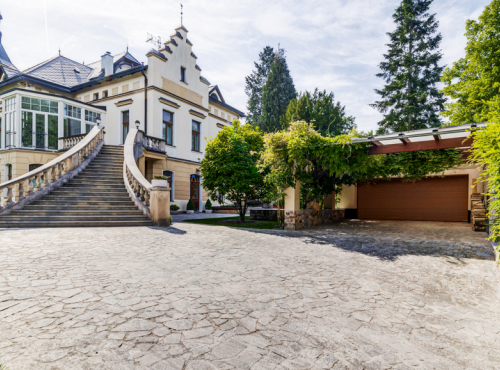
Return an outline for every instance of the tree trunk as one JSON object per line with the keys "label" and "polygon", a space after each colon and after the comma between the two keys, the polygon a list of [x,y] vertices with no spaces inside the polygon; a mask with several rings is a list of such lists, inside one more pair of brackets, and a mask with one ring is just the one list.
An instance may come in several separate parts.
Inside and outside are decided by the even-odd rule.
{"label": "tree trunk", "polygon": [[243,223],[245,222],[245,216],[247,207],[247,203],[245,199],[244,204],[244,206],[242,201],[239,201],[238,204],[238,210],[240,218],[240,222]]}

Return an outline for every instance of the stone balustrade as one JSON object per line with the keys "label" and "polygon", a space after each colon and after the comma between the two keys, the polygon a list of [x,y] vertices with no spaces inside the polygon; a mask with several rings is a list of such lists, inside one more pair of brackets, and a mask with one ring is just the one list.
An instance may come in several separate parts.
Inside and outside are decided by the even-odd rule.
{"label": "stone balustrade", "polygon": [[156,138],[154,137],[148,136],[142,133],[143,139],[143,145],[146,149],[160,152],[165,153],[166,151],[166,141],[163,139]]}
{"label": "stone balustrade", "polygon": [[[128,192],[137,207],[142,210],[144,214],[151,218],[155,225],[164,226],[170,225],[170,197],[160,193],[167,191],[169,194],[170,188],[156,188],[146,179],[137,166],[137,160],[143,156],[143,149],[146,145],[156,145],[162,141],[165,145],[165,140],[155,139],[147,136],[142,132],[133,127],[129,132],[126,139],[124,147],[124,158],[123,175],[125,184]],[[166,220],[165,215],[169,215]]]}
{"label": "stone balustrade", "polygon": [[2,198],[0,205],[0,215],[9,213],[13,210],[22,209],[23,206],[46,194],[65,183],[71,178],[81,172],[95,156],[99,151],[103,144],[103,132],[102,127],[95,126],[92,130],[74,145],[71,149],[44,165],[26,174],[6,182],[0,185],[0,194]]}
{"label": "stone balustrade", "polygon": [[86,134],[79,134],[81,135],[77,135],[65,137],[58,138],[61,144],[59,148],[62,150],[66,150],[71,148],[78,144],[81,141],[88,135]]}

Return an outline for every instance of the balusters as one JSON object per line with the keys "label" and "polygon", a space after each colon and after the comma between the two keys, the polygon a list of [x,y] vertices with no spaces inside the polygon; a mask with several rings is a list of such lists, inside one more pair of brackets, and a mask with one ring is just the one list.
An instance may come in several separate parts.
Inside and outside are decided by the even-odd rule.
{"label": "balusters", "polygon": [[17,195],[16,200],[19,201],[25,197],[24,192],[24,187],[22,182],[19,182],[18,185],[18,191]]}
{"label": "balusters", "polygon": [[147,190],[144,197],[144,201],[145,205],[149,207],[150,203],[150,192],[148,191]]}
{"label": "balusters", "polygon": [[29,178],[25,180],[24,193],[25,198],[31,194],[31,190],[33,186],[32,182],[32,178]]}
{"label": "balusters", "polygon": [[9,206],[9,205],[13,203],[12,199],[13,195],[13,189],[14,185],[10,185],[7,187],[7,191],[4,194],[2,203],[3,207]]}
{"label": "balusters", "polygon": [[52,167],[48,169],[46,173],[47,173],[47,179],[46,183],[48,184],[52,184],[55,180],[54,171],[55,170],[54,167]]}

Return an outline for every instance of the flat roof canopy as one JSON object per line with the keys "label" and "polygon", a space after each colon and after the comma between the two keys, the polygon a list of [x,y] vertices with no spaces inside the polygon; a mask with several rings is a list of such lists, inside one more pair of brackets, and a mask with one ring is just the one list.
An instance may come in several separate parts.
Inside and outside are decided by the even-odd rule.
{"label": "flat roof canopy", "polygon": [[486,123],[463,125],[426,129],[379,135],[357,138],[353,138],[352,143],[370,143],[373,145],[370,149],[369,154],[382,154],[428,150],[455,148],[470,148],[472,141],[468,136],[473,131],[479,128],[485,127]]}

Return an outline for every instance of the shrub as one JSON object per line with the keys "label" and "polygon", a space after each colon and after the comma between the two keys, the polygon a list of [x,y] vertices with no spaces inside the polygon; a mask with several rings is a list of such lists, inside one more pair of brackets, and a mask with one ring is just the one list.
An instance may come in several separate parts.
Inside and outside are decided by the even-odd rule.
{"label": "shrub", "polygon": [[180,208],[179,206],[175,204],[171,204],[170,206],[170,210],[172,211],[176,211],[180,209]]}
{"label": "shrub", "polygon": [[187,204],[187,210],[194,210],[194,204],[192,200],[193,199],[190,199]]}
{"label": "shrub", "polygon": [[208,199],[205,205],[205,209],[207,210],[211,210],[212,208],[212,204],[210,200],[211,199]]}
{"label": "shrub", "polygon": [[164,180],[168,180],[168,177],[160,175],[154,175],[153,178],[156,179]]}

